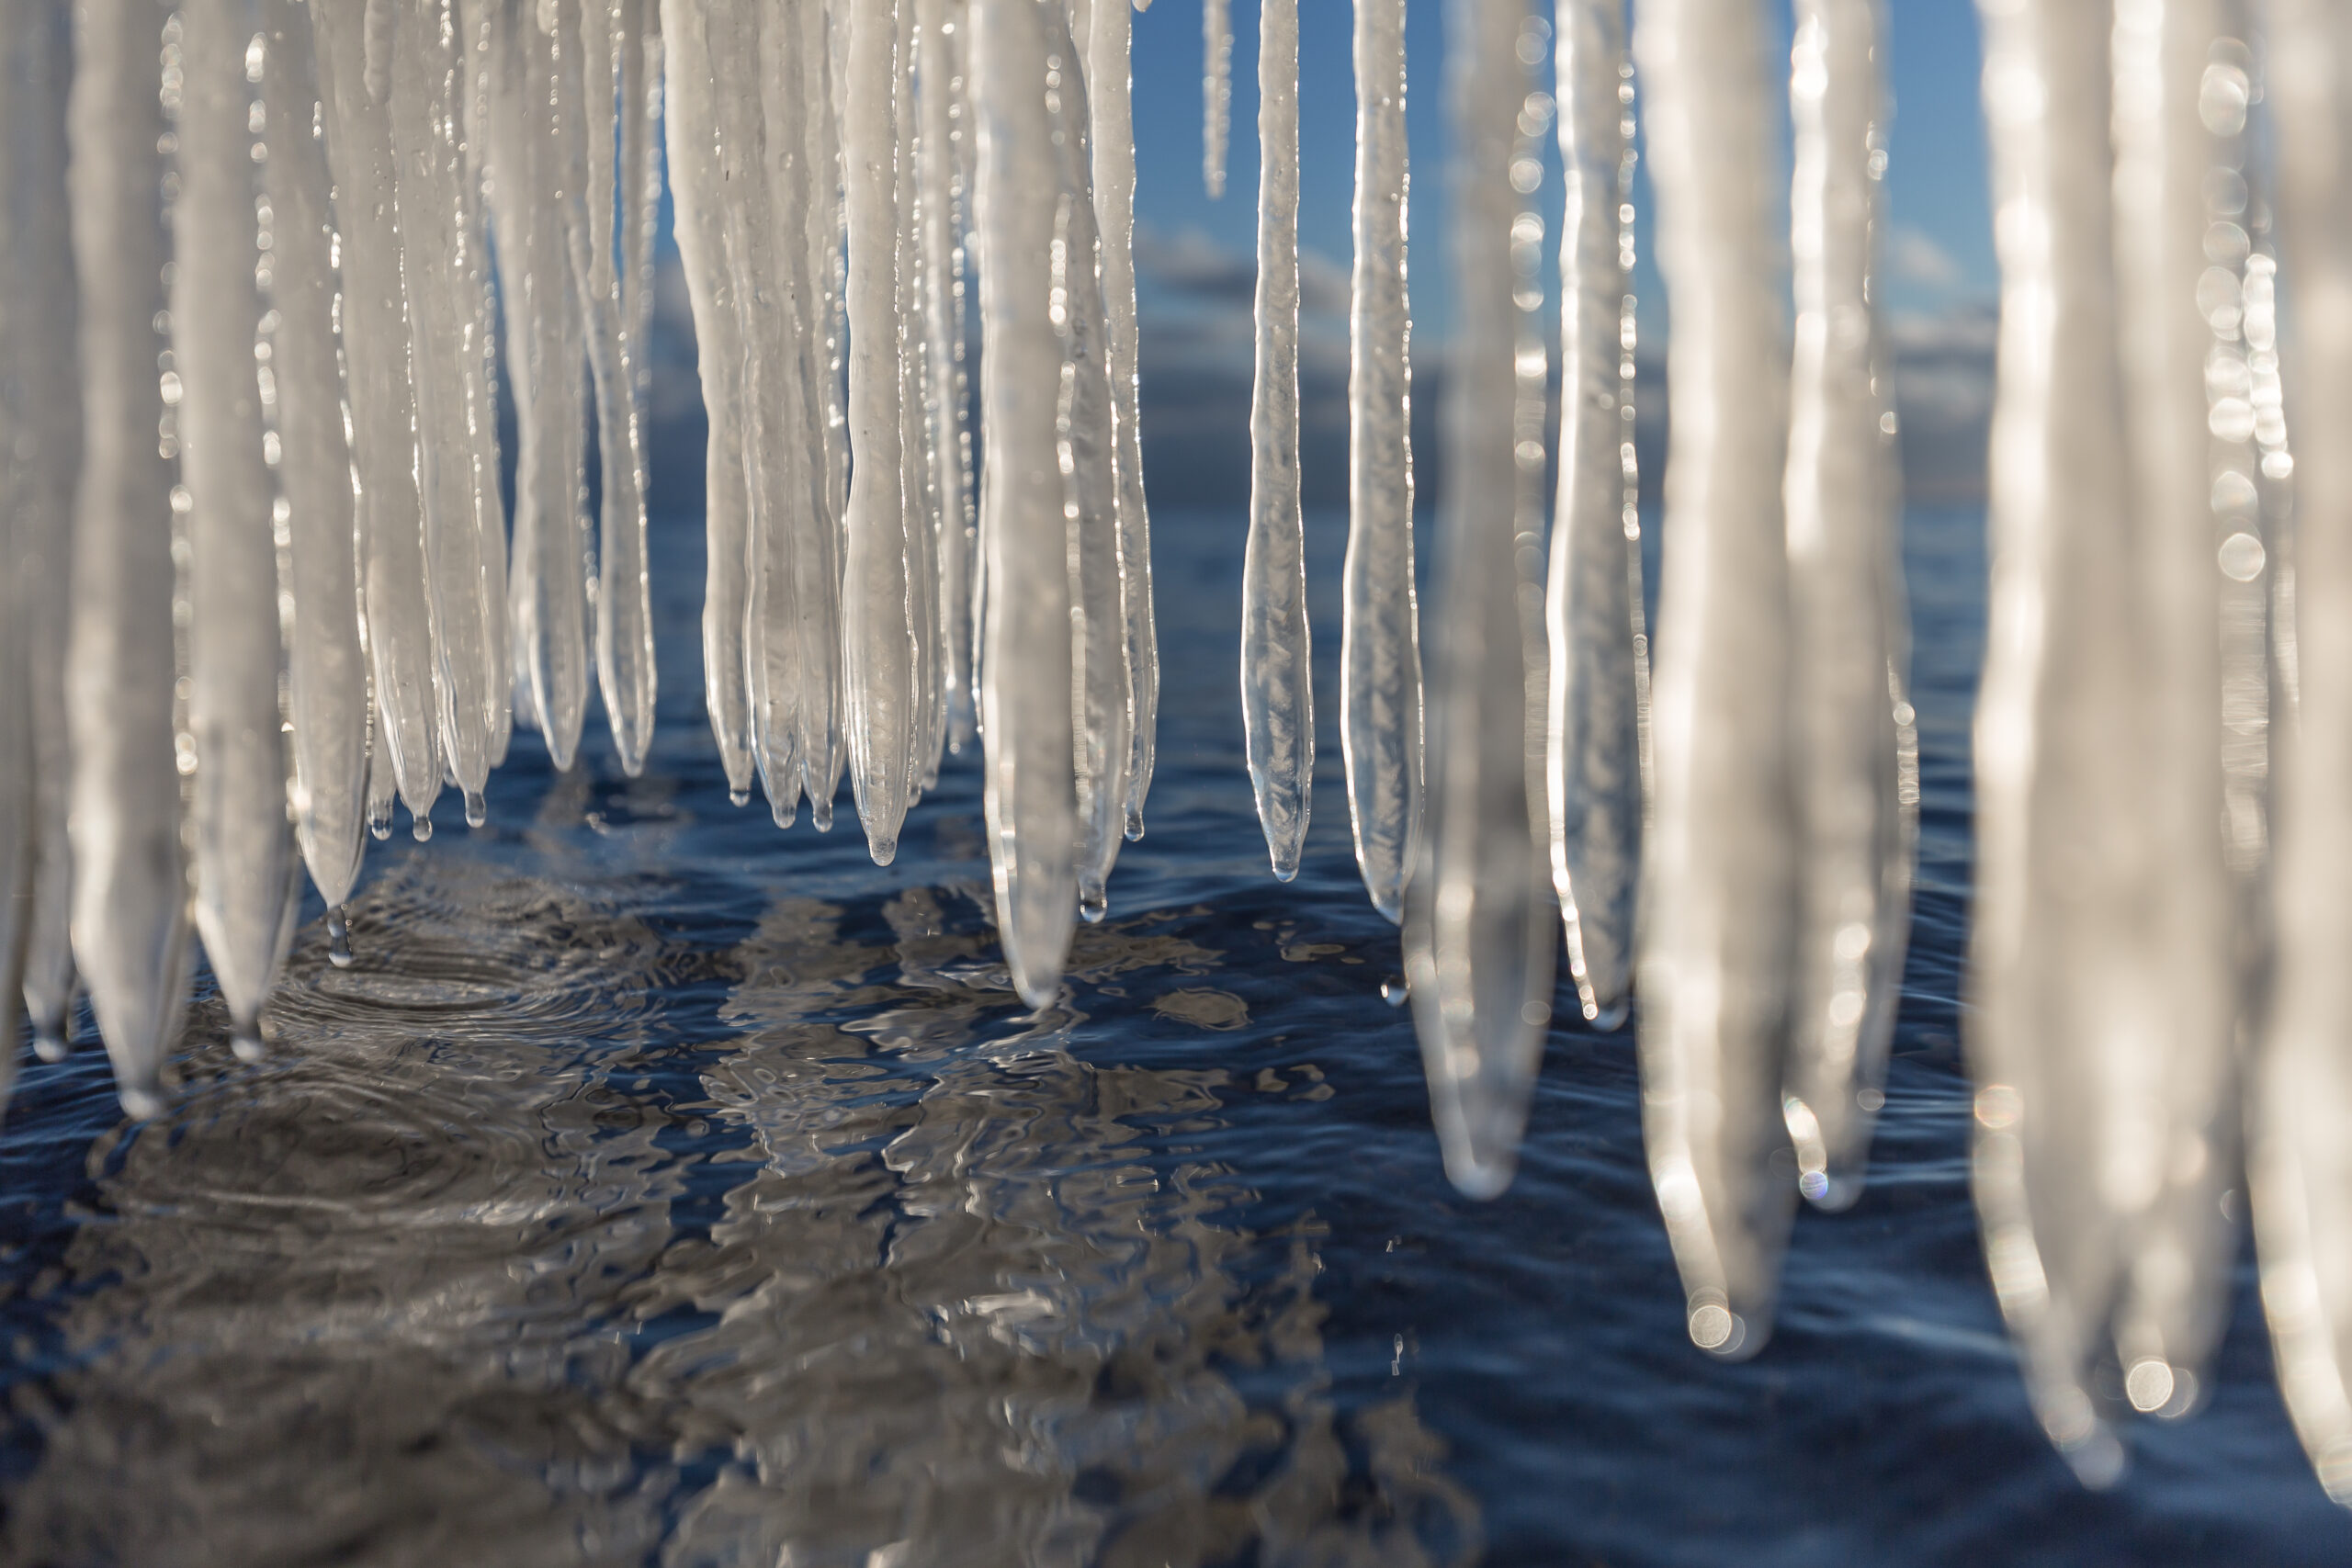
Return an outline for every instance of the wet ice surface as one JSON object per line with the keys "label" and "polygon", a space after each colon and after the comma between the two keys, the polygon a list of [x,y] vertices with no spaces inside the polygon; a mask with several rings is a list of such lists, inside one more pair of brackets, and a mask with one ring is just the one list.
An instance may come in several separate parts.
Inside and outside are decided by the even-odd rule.
{"label": "wet ice surface", "polygon": [[[1981,524],[1972,513],[1910,518],[1925,799],[1920,917],[1870,1188],[1851,1213],[1799,1217],[1773,1342],[1754,1363],[1723,1367],[1694,1350],[1641,1156],[1632,1038],[1554,1028],[1516,1185],[1495,1204],[1463,1201],[1442,1178],[1408,1013],[1383,1004],[1397,936],[1363,897],[1342,812],[1317,818],[1296,883],[1265,874],[1235,702],[1242,512],[1166,515],[1155,534],[1167,686],[1150,834],[1122,855],[1106,923],[1079,931],[1061,1003],[1034,1019],[1013,998],[989,928],[976,763],[953,760],[882,871],[848,818],[827,838],[732,808],[690,676],[668,683],[647,775],[623,781],[595,718],[581,777],[554,779],[528,736],[493,783],[490,829],[378,845],[351,910],[356,966],[334,971],[315,906],[288,964],[268,1063],[239,1065],[208,979],[176,1109],[142,1130],[122,1125],[100,1052],[26,1069],[0,1145],[0,1345],[6,1346],[0,1561],[69,1563],[1223,1563],[2332,1562],[2352,1540],[2300,1456],[2275,1394],[2247,1268],[2209,1409],[2183,1425],[2132,1429],[2133,1470],[2114,1493],[2083,1493],[2034,1426],[1984,1279],[1965,1180],[1965,1095],[1953,1041],[1966,854],[1966,701],[1981,644]],[[664,669],[694,669],[700,520],[667,518],[653,532]],[[1308,514],[1315,617],[1335,628],[1343,518]],[[1323,660],[1321,768],[1338,789],[1336,659]]]}

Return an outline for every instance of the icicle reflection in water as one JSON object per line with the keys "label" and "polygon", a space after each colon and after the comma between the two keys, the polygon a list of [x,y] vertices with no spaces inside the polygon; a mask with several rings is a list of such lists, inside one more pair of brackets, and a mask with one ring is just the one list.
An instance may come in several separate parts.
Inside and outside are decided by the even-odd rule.
{"label": "icicle reflection in water", "polygon": [[1646,84],[1652,174],[1658,197],[1660,268],[1677,327],[1669,345],[1671,425],[1657,664],[1653,690],[1654,813],[1645,847],[1639,1021],[1645,1140],[1654,1181],[1686,1293],[1692,1341],[1723,1357],[1752,1355],[1767,1337],[1793,1196],[1781,1100],[1796,905],[1795,822],[1789,774],[1787,560],[1780,486],[1786,459],[1786,327],[1770,169],[1771,84],[1764,70],[1760,9],[1748,0],[1648,0],[1638,11],[1634,47]]}
{"label": "icicle reflection in water", "polygon": [[1897,558],[1899,491],[1891,386],[1878,332],[1874,282],[1886,159],[1883,87],[1885,19],[1880,0],[1801,0],[1790,93],[1796,140],[1792,226],[1796,311],[1786,491],[1792,649],[1792,784],[1799,801],[1801,908],[1783,1108],[1804,1196],[1828,1208],[1846,1208],[1859,1196],[1900,993],[1910,915],[1918,793],[1916,728],[1909,703],[1907,635]]}
{"label": "icicle reflection in water", "polygon": [[1549,649],[1546,773],[1552,874],[1564,918],[1570,970],[1586,1020],[1608,1028],[1622,1022],[1628,1004],[1643,813],[1642,700],[1646,689],[1637,497],[1628,479],[1633,440],[1629,312],[1632,261],[1630,76],[1622,0],[1565,0],[1557,8],[1555,61],[1560,146],[1567,189],[1560,250],[1562,401],[1558,491],[1554,514],[1547,600]]}
{"label": "icicle reflection in water", "polygon": [[1511,178],[1518,119],[1529,83],[1521,51],[1523,10],[1511,0],[1449,0],[1449,114],[1454,129],[1456,277],[1461,304],[1453,396],[1445,412],[1446,491],[1442,502],[1425,816],[1418,863],[1406,890],[1404,947],[1414,1013],[1449,1178],[1467,1194],[1493,1197],[1510,1182],[1549,1016],[1557,931],[1542,839],[1541,731],[1531,722],[1530,684],[1541,679],[1542,615],[1532,570],[1538,518],[1521,514],[1525,496],[1514,451],[1518,315],[1510,252],[1519,200]]}

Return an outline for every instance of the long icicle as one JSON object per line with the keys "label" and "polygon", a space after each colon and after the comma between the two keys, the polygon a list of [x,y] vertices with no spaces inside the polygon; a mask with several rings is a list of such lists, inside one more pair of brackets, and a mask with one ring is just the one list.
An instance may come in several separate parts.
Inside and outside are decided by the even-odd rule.
{"label": "long icicle", "polygon": [[578,294],[571,287],[561,209],[551,36],[541,29],[536,6],[508,7],[494,18],[491,70],[495,76],[523,85],[494,95],[490,119],[490,202],[507,340],[505,362],[518,430],[514,510],[509,550],[509,633],[516,709],[542,735],[555,768],[567,772],[575,761],[592,675],[586,579],[582,569],[584,434],[582,326]]}
{"label": "long icicle", "polygon": [[1080,819],[1079,907],[1087,920],[1100,920],[1107,911],[1107,879],[1123,840],[1133,713],[1126,649],[1118,520],[1114,423],[1097,222],[1088,152],[1090,106],[1078,46],[1060,8],[1049,6],[1046,18],[1050,76],[1057,113],[1057,172],[1062,195],[1054,282],[1065,358],[1057,426],[1070,531],[1071,590],[1080,612],[1072,646],[1078,742],[1076,760]]}
{"label": "long icicle", "polygon": [[1528,76],[1519,54],[1524,9],[1516,0],[1449,0],[1449,118],[1454,132],[1455,273],[1462,311],[1444,428],[1446,481],[1438,527],[1438,604],[1423,835],[1405,897],[1404,948],[1412,1004],[1447,1174],[1458,1190],[1476,1197],[1497,1196],[1510,1183],[1548,1020],[1557,933],[1540,839],[1542,805],[1531,793],[1541,743],[1529,715],[1530,678],[1540,678],[1542,624],[1535,586],[1521,570],[1521,554],[1541,520],[1520,514],[1525,490],[1515,451],[1519,314],[1511,252],[1519,203],[1510,168]]}
{"label": "long icicle", "polygon": [[1622,1023],[1628,1007],[1644,809],[1641,704],[1644,689],[1639,520],[1624,479],[1634,387],[1624,378],[1623,315],[1630,285],[1627,166],[1626,45],[1623,0],[1563,0],[1556,9],[1555,55],[1560,146],[1567,189],[1560,249],[1562,400],[1560,452],[1547,591],[1549,656],[1546,773],[1552,874],[1563,914],[1570,971],[1586,1020],[1607,1029]]}
{"label": "long icicle", "polygon": [[765,75],[768,123],[794,152],[806,181],[806,194],[777,206],[779,256],[797,240],[804,248],[793,364],[806,470],[799,483],[814,499],[795,504],[790,559],[802,610],[793,626],[804,686],[797,710],[797,759],[813,828],[829,832],[847,749],[842,729],[842,554],[849,479],[844,367],[844,261],[845,187],[841,140],[841,81],[845,68],[846,11],[801,0],[797,47],[782,31],[775,34],[778,47],[795,49],[806,88],[786,97],[778,92],[787,76],[772,62]]}
{"label": "long icicle", "polygon": [[512,707],[507,659],[505,532],[494,475],[482,475],[476,450],[479,352],[471,292],[480,239],[466,229],[460,55],[448,0],[406,0],[392,46],[390,118],[401,248],[400,265],[408,306],[410,378],[416,413],[416,469],[424,518],[424,572],[432,606],[440,732],[449,773],[461,790],[468,822],[481,823],[487,777],[501,739],[501,715]]}
{"label": "long icicle", "polygon": [[1778,1267],[1795,1198],[1781,1101],[1796,893],[1787,730],[1788,620],[1781,482],[1785,460],[1786,326],[1770,154],[1773,101],[1756,0],[1649,0],[1637,16],[1634,53],[1647,83],[1649,142],[1659,219],[1658,259],[1676,327],[1670,346],[1671,426],[1659,639],[1651,711],[1655,795],[1645,851],[1643,933],[1637,959],[1645,1134],[1650,1169],[1684,1287],[1693,1343],[1724,1358],[1752,1354],[1769,1336]]}
{"label": "long icicle", "polygon": [[173,204],[172,361],[181,389],[175,414],[186,493],[188,718],[195,766],[189,838],[194,858],[194,921],[225,1002],[238,1055],[254,1060],[261,1053],[258,1020],[292,931],[295,852],[285,795],[288,762],[278,694],[285,666],[272,515],[277,490],[264,457],[264,418],[254,359],[264,309],[256,288],[255,170],[247,63],[254,17],[247,0],[191,0],[183,7],[177,138],[178,194]]}
{"label": "long icicle", "polygon": [[1989,1270],[2042,1426],[2082,1476],[2101,1482],[2120,1471],[2123,1452],[2094,1401],[2093,1370],[2129,1259],[2131,1209],[2161,1178],[2135,1141],[2150,1101],[2149,1042],[2165,1034],[2144,948],[2148,901],[2164,901],[2149,873],[2139,775],[2145,764],[2133,585],[2116,565],[2133,558],[2117,357],[2109,6],[1984,0],[1984,88],[2003,301],[1991,446],[1987,655],[1975,720],[1977,888],[1968,982],[1974,1009],[1965,1043],[1976,1088],[1973,1178]]}
{"label": "long icicle", "polygon": [[1232,97],[1231,67],[1233,39],[1229,0],[1203,0],[1204,59],[1204,185],[1211,199],[1221,197],[1226,189]]}
{"label": "long icicle", "polygon": [[1250,773],[1274,874],[1286,882],[1297,874],[1309,816],[1315,741],[1299,468],[1298,334],[1299,331],[1297,37],[1296,0],[1264,0],[1261,12],[1259,140],[1261,161],[1255,316],[1256,345],[1251,417],[1251,502],[1243,578],[1241,686]]}
{"label": "long icicle", "polygon": [[1109,370],[1114,429],[1119,547],[1127,682],[1130,694],[1130,745],[1123,829],[1129,840],[1143,837],[1145,806],[1155,767],[1159,676],[1148,504],[1144,483],[1139,419],[1139,336],[1134,265],[1136,159],[1131,99],[1132,14],[1122,0],[1102,0],[1093,16],[1085,47],[1094,202],[1101,241],[1100,271],[1106,309]]}
{"label": "long icicle", "polygon": [[844,715],[854,796],[876,863],[890,864],[915,784],[910,764],[917,715],[903,474],[899,343],[897,142],[893,83],[898,67],[899,3],[871,0],[852,9],[842,144],[849,245],[850,434],[853,451],[842,606]]}
{"label": "long icicle", "polygon": [[1414,558],[1408,306],[1407,278],[1408,157],[1405,123],[1404,0],[1362,0],[1353,12],[1357,106],[1353,265],[1351,288],[1350,531],[1344,570],[1341,686],[1342,736],[1357,863],[1374,908],[1393,921],[1402,919],[1405,885],[1414,863],[1422,806],[1422,672]]}
{"label": "long icicle", "polygon": [[1860,1193],[1899,998],[1907,938],[1917,812],[1917,731],[1908,702],[1907,615],[1901,587],[1892,390],[1877,330],[1873,281],[1884,157],[1883,20],[1880,0],[1801,0],[1791,80],[1796,152],[1792,205],[1796,320],[1785,501],[1794,649],[1792,756],[1804,846],[1800,860],[1802,912],[1784,1111],[1805,1196],[1832,1210],[1849,1206]]}
{"label": "long icicle", "polygon": [[[2352,807],[2342,785],[2352,773],[2352,451],[2334,440],[2304,440],[2294,457],[2295,577],[2292,627],[2300,701],[2278,776],[2275,919],[2276,964],[2269,1028],[2256,1083],[2248,1173],[2265,1304],[2284,1401],[2322,1483],[2338,1503],[2352,1505],[2352,1183],[2344,1168],[2342,1130],[2352,1107],[2342,1047],[2352,1021],[2352,974],[2343,961],[2352,925]],[[2326,0],[2270,0],[2268,96],[2278,135],[2278,197],[2284,266],[2300,299],[2312,301],[2352,299],[2352,197],[2342,177],[2352,154],[2352,14]],[[2304,312],[2285,346],[2299,427],[2305,432],[2342,430],[2352,418],[2352,320],[2339,308]]]}
{"label": "long icicle", "polygon": [[270,374],[288,543],[294,619],[288,651],[288,697],[295,750],[291,798],[299,843],[315,886],[331,910],[349,898],[361,863],[369,728],[366,649],[363,645],[351,466],[334,325],[337,282],[325,152],[318,128],[318,69],[310,15],[302,0],[266,0],[264,92],[267,156],[264,170],[270,216]]}
{"label": "long icicle", "polygon": [[913,0],[918,30],[916,60],[919,128],[916,176],[921,196],[922,398],[929,420],[929,458],[937,511],[936,574],[938,653],[946,747],[959,755],[975,735],[970,584],[977,532],[972,504],[963,366],[962,265],[963,203],[956,141],[969,132],[964,122],[958,36],[951,0]]}
{"label": "long icicle", "polygon": [[366,17],[332,0],[311,0],[327,149],[335,192],[335,218],[342,281],[341,333],[360,518],[358,526],[374,707],[374,744],[382,753],[388,784],[396,784],[421,833],[429,833],[430,811],[444,778],[430,600],[427,593],[422,504],[416,479],[415,402],[411,389],[407,310],[400,266],[400,239],[388,101],[369,96],[373,5]]}
{"label": "long icicle", "polygon": [[44,0],[11,0],[0,49],[7,76],[5,120],[0,120],[0,171],[12,220],[0,241],[10,299],[40,300],[40,309],[0,310],[0,366],[47,367],[40,378],[0,372],[0,400],[17,432],[31,438],[0,451],[6,507],[15,530],[12,569],[19,582],[35,790],[34,849],[22,991],[36,1052],[44,1061],[62,1060],[74,982],[70,931],[73,867],[67,820],[73,780],[65,694],[72,599],[62,592],[31,591],[30,586],[71,581],[76,479],[83,461],[82,391],[77,354],[78,288],[67,203],[67,100],[72,73],[70,10]]}
{"label": "long icicle", "polygon": [[[38,598],[54,595],[58,583],[47,571],[52,518],[41,509],[28,468],[36,414],[22,385],[31,379],[19,370],[0,379],[0,500],[12,504],[0,513],[0,558],[8,578],[0,590],[0,1111],[4,1111],[20,1064],[17,1023],[21,1007],[28,922],[36,916],[31,887],[39,845],[31,646],[28,628]],[[32,72],[51,64],[50,28],[25,18],[21,3],[0,7],[0,134],[12,143],[17,126],[28,119],[38,127],[42,90]],[[40,204],[34,168],[0,152],[0,209],[17,214]],[[0,239],[0,271],[11,299],[30,300],[28,249]],[[0,347],[21,351],[22,334],[10,341],[6,321],[0,318]],[[18,96],[33,94],[32,116],[19,107]],[[21,513],[15,503],[21,498],[34,503]],[[28,362],[12,356],[4,363],[15,368]]]}
{"label": "long icicle", "polygon": [[941,669],[939,581],[941,511],[934,476],[931,415],[927,404],[924,301],[926,293],[923,198],[918,180],[922,137],[915,76],[920,25],[914,0],[899,0],[897,64],[892,80],[895,145],[895,373],[898,379],[902,541],[908,582],[907,609],[910,660],[909,753],[911,778],[910,803],[936,786],[945,747],[945,693]]}
{"label": "long icicle", "polygon": [[[2264,582],[2257,581],[2258,540],[2233,544],[2233,525],[2214,506],[2233,474],[2252,499],[2251,410],[2233,420],[2211,371],[2230,367],[2236,330],[2220,343],[2199,300],[2211,296],[2209,244],[2242,217],[2210,207],[2246,159],[2247,6],[2235,0],[2117,0],[2112,41],[2116,305],[2131,329],[2118,333],[2130,467],[2128,581],[2136,592],[2136,693],[2144,709],[2146,762],[2113,810],[2136,812],[2164,858],[2147,868],[2143,982],[2154,1000],[2153,1027],[2141,1036],[2129,1099],[2108,1114],[2133,1120],[2114,1148],[2144,1176],[2109,1197],[2128,1240],[2111,1330],[2128,1401],[2136,1410],[2177,1417],[2198,1405],[2226,1316],[2238,1235],[2222,1201],[2243,1172],[2241,1058],[2263,873],[2259,796],[2228,789],[2225,689],[2265,690]],[[2257,730],[2253,765],[2267,763]]]}
{"label": "long icicle", "polygon": [[66,698],[72,746],[73,945],[128,1113],[141,1118],[161,1111],[162,1066],[183,1018],[188,976],[180,771],[176,760],[173,455],[156,367],[166,301],[161,279],[166,244],[158,194],[164,177],[157,55],[165,13],[153,0],[90,0],[76,8],[75,62],[69,113],[71,219],[82,310],[80,341],[85,441],[75,516]]}
{"label": "long icicle", "polygon": [[704,24],[704,6],[692,0],[662,0],[668,175],[676,213],[674,229],[695,331],[698,373],[709,429],[706,477],[706,591],[702,626],[706,706],[731,796],[739,806],[747,802],[752,781],[752,754],[744,649],[748,523],[741,386],[743,345],[737,325],[735,298],[726,262],[724,226],[728,190],[720,175],[718,91]]}
{"label": "long icicle", "polygon": [[1046,101],[1047,40],[1037,0],[973,0],[970,74],[976,91],[979,141],[975,196],[984,350],[981,365],[984,436],[981,541],[989,579],[981,684],[987,811],[998,927],[1016,990],[1032,1007],[1045,1007],[1057,991],[1076,912],[1077,807],[1074,774],[1068,544],[1055,424],[1064,355],[1051,310],[1050,284],[1060,188]]}

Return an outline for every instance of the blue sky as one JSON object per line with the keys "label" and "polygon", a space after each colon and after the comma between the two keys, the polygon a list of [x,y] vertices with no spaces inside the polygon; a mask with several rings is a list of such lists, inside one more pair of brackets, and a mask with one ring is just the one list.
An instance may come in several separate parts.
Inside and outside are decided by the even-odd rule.
{"label": "blue sky", "polygon": [[[1995,280],[1977,94],[1977,27],[1971,0],[1893,0],[1890,9],[1891,79],[1897,107],[1891,131],[1889,304],[1900,311],[1935,314],[1991,299]],[[1201,177],[1201,0],[1158,0],[1134,20],[1134,100],[1138,146],[1138,217],[1165,238],[1189,234],[1244,258],[1253,252],[1258,151],[1255,134],[1258,0],[1233,0],[1235,88],[1229,186],[1222,200],[1208,199]],[[1349,255],[1354,111],[1349,0],[1301,0],[1302,243],[1343,267]],[[1408,0],[1408,118],[1415,171],[1412,270],[1417,333],[1442,338],[1451,320],[1444,238],[1444,0]],[[1774,6],[1783,39],[1789,26],[1785,4]],[[1654,299],[1658,289],[1652,276],[1643,292]]]}

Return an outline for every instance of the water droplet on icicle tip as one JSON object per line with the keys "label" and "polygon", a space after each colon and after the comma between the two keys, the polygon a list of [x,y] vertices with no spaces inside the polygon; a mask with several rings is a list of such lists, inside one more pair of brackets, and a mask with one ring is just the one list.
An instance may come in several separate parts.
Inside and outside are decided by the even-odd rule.
{"label": "water droplet on icicle tip", "polygon": [[36,1032],[33,1041],[33,1048],[37,1056],[41,1062],[52,1065],[63,1062],[71,1053],[71,1043],[62,1030]]}
{"label": "water droplet on icicle tip", "polygon": [[889,866],[895,859],[899,842],[894,839],[873,839],[869,840],[870,855],[876,866]]}
{"label": "water droplet on icicle tip", "polygon": [[467,791],[464,795],[464,815],[469,829],[479,829],[486,824],[487,809],[485,796],[480,791]]}
{"label": "water droplet on icicle tip", "polygon": [[427,812],[413,813],[412,819],[412,829],[414,840],[419,842],[428,841],[432,837],[434,829],[431,815]]}
{"label": "water droplet on icicle tip", "polygon": [[1139,841],[1145,835],[1145,821],[1140,808],[1132,803],[1125,808],[1124,832],[1127,841]]}
{"label": "water droplet on icicle tip", "polygon": [[267,1059],[268,1052],[259,1035],[256,1026],[240,1023],[232,1032],[232,1049],[239,1060],[249,1065],[258,1064]]}
{"label": "water droplet on icicle tip", "polygon": [[134,1121],[147,1121],[162,1114],[166,1108],[160,1086],[125,1085],[119,1089],[119,1099],[126,1116]]}
{"label": "water droplet on icicle tip", "polygon": [[1391,1008],[1402,1008],[1409,998],[1409,988],[1405,978],[1393,976],[1383,981],[1381,987],[1381,997]]}
{"label": "water droplet on icicle tip", "polygon": [[1082,886],[1080,893],[1080,913],[1087,923],[1100,923],[1107,916],[1107,894],[1102,886]]}
{"label": "water droplet on icicle tip", "polygon": [[354,956],[351,945],[347,914],[342,907],[334,907],[328,911],[329,957],[332,966],[345,970],[353,965]]}
{"label": "water droplet on icicle tip", "polygon": [[812,827],[820,833],[831,832],[833,825],[833,807],[831,797],[810,799],[810,819]]}
{"label": "water droplet on icicle tip", "polygon": [[751,799],[751,792],[747,789],[729,789],[729,797],[730,806],[740,808],[747,806]]}
{"label": "water droplet on icicle tip", "polygon": [[379,811],[371,807],[368,818],[368,829],[372,837],[379,841],[388,840],[391,834],[393,823],[390,807],[387,805]]}

